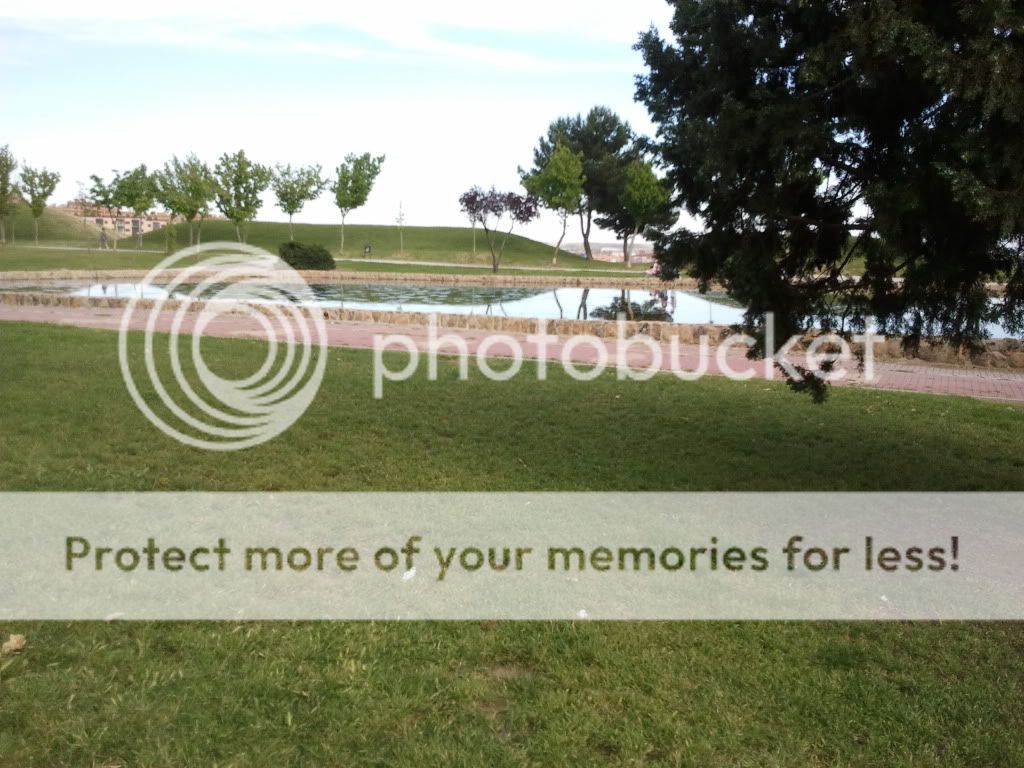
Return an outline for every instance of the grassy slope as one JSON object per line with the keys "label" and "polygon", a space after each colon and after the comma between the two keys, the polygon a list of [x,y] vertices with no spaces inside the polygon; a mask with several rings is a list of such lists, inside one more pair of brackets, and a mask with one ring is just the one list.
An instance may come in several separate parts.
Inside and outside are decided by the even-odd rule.
{"label": "grassy slope", "polygon": [[[99,229],[65,213],[49,207],[39,219],[39,232],[40,244],[61,245],[74,245],[87,244],[95,246],[98,242]],[[33,218],[29,207],[23,203],[18,203],[13,213],[5,222],[8,245],[17,244],[29,245],[34,241]],[[0,248],[0,257],[5,251]]]}
{"label": "grassy slope", "polygon": [[[0,682],[0,763],[7,765],[455,765],[1011,765],[1024,764],[1024,689],[1018,673],[1024,638],[1016,624],[449,623],[131,624],[10,624],[0,631],[27,633],[30,647],[4,670]],[[442,382],[411,381],[389,387],[383,402],[370,399],[369,353],[333,350],[323,390],[309,412],[280,439],[241,454],[216,455],[187,449],[157,433],[134,408],[120,379],[113,333],[0,323],[5,405],[1,417],[0,489],[47,490],[262,489],[359,490],[1024,489],[1024,408],[954,398],[839,389],[823,408],[765,382],[618,382],[611,376],[583,385],[557,375],[541,385],[524,375],[503,385],[478,378],[455,384],[455,366],[442,364]],[[261,343],[208,339],[203,350],[221,375],[248,373],[263,359]]]}
{"label": "grassy slope", "polygon": [[[372,258],[396,258],[415,260],[489,264],[490,256],[482,231],[477,228],[477,254],[472,253],[472,229],[463,227],[404,227],[405,252],[399,253],[399,229],[395,226],[347,224],[345,257],[361,257],[366,244],[372,245]],[[545,244],[512,233],[508,241],[501,264],[540,266],[550,266],[553,248]],[[322,245],[337,256],[340,248],[340,226],[333,224],[294,224],[295,240]],[[269,222],[254,222],[249,229],[247,243],[276,252],[279,245],[289,238],[287,223]],[[234,225],[224,221],[209,221],[203,224],[202,238],[205,243],[219,240],[236,241]],[[560,266],[586,268],[592,263],[577,256],[564,253],[560,257]],[[147,247],[163,247],[164,235],[158,231],[143,237]],[[185,225],[178,225],[177,241],[181,246],[189,243]]]}
{"label": "grassy slope", "polygon": [[[0,271],[20,270],[149,268],[161,260],[166,247],[166,232],[158,231],[144,235],[140,254],[137,237],[121,238],[117,250],[98,250],[98,230],[51,209],[41,218],[40,248],[31,247],[31,217],[26,208],[13,217],[17,234],[16,244],[0,248]],[[472,252],[472,232],[469,228],[447,227],[405,227],[405,251],[400,252],[397,226],[350,225],[346,227],[346,258],[362,258],[364,244],[372,244],[372,258],[464,264],[490,265],[490,256],[482,231],[477,230],[477,253]],[[550,269],[552,249],[548,245],[512,234],[509,238],[501,265]],[[248,243],[276,253],[279,245],[288,239],[287,223],[255,222],[249,228]],[[295,238],[303,242],[320,244],[339,255],[339,226],[323,224],[295,224]],[[557,267],[562,271],[623,270],[623,265],[588,261],[572,254],[561,253]],[[226,221],[207,221],[202,228],[202,242],[236,241],[235,227]],[[187,225],[180,224],[175,227],[176,244],[182,248],[188,244]],[[421,267],[394,264],[383,268],[399,271],[436,271],[436,267]],[[647,267],[639,264],[631,269],[640,275]],[[62,250],[68,246],[80,246],[83,250]],[[360,268],[347,262],[343,268]],[[380,268],[367,264],[366,269]]]}
{"label": "grassy slope", "polygon": [[[0,272],[54,270],[68,269],[82,270],[149,269],[165,259],[163,251],[136,250],[123,242],[117,252],[112,250],[51,248],[17,245],[0,248]],[[475,267],[441,267],[428,265],[346,259],[338,262],[337,269],[346,271],[387,272],[426,274],[464,274],[479,275],[488,274],[488,270]],[[503,269],[501,274],[514,275],[607,276],[614,278],[626,276],[618,265],[604,270],[597,266],[581,268],[580,261],[570,262],[563,260],[558,268],[547,267]],[[196,258],[178,260],[175,265],[182,266],[200,259]],[[633,274],[642,277],[642,270],[634,269]]]}

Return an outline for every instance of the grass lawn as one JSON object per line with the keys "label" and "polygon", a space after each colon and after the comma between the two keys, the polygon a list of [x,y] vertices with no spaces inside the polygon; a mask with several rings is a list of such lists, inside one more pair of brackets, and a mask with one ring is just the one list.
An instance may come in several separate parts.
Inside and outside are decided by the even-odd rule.
{"label": "grass lawn", "polygon": [[[910,623],[255,623],[70,624],[53,622],[0,625],[28,636],[27,651],[0,664],[0,766],[556,765],[928,766],[1024,764],[1024,632],[1018,624]],[[550,371],[546,383],[524,374],[504,384],[475,377],[457,384],[455,365],[442,362],[439,383],[417,378],[387,387],[384,401],[372,400],[369,352],[331,350],[324,387],[308,413],[279,439],[246,452],[221,455],[189,449],[161,435],[136,411],[121,381],[114,333],[8,323],[0,325],[3,406],[0,489],[14,490],[1024,490],[1024,408],[965,399],[837,389],[825,406],[815,406],[778,385],[709,378],[689,385],[661,375],[650,382],[617,382],[612,373],[586,385]],[[249,374],[263,359],[261,342],[207,339],[203,350],[221,375]]]}
{"label": "grass lawn", "polygon": [[[404,227],[404,247],[401,251],[398,226],[348,224],[345,229],[346,247],[344,255],[340,251],[340,226],[336,224],[294,224],[295,241],[323,245],[335,255],[350,258],[363,256],[364,246],[370,245],[372,258],[392,258],[415,261],[428,261],[490,265],[490,255],[482,230],[477,228],[476,236],[477,248],[473,253],[473,231],[467,227]],[[551,266],[553,247],[512,233],[509,237],[501,264],[508,265],[544,267]],[[249,226],[247,242],[276,253],[279,245],[289,239],[287,222],[255,222]],[[202,242],[236,241],[234,225],[229,222],[212,220],[203,223]],[[593,266],[608,268],[608,263],[587,261],[581,257],[563,252],[559,258],[559,266],[584,270]],[[159,231],[144,236],[144,247],[163,249],[166,233]],[[188,235],[186,225],[177,225],[177,241],[180,247],[188,244]]]}
{"label": "grass lawn", "polygon": [[[88,270],[150,269],[166,257],[164,253],[123,247],[124,243],[116,252],[111,249],[101,250],[97,248],[14,246],[8,245],[0,248],[0,273],[14,271]],[[197,259],[191,259],[182,263],[189,263]]]}
{"label": "grass lawn", "polygon": [[[100,228],[85,223],[59,209],[47,208],[39,220],[39,238],[41,244],[67,246],[98,245]],[[17,202],[10,216],[5,219],[6,246],[32,244],[34,240],[33,216],[29,207],[23,202]],[[137,240],[133,238],[129,242],[137,245]],[[0,255],[5,251],[0,246]]]}
{"label": "grass lawn", "polygon": [[[13,271],[86,270],[150,269],[165,258],[165,252],[125,248],[123,243],[118,251],[91,248],[15,246],[0,247],[0,273]],[[562,260],[559,267],[541,266],[533,269],[520,267],[513,270],[503,269],[500,274],[514,276],[549,275],[575,277],[606,277],[614,279],[633,276],[644,277],[646,267],[633,267],[630,274],[623,271],[621,265],[581,266],[589,263],[581,259],[575,258],[571,261]],[[337,269],[346,271],[383,272],[427,274],[464,274],[482,276],[491,274],[489,270],[471,266],[455,267],[364,261],[357,259],[338,260]],[[183,259],[178,266],[194,263],[203,257]]]}
{"label": "grass lawn", "polygon": [[[605,269],[595,266],[579,269],[574,262],[560,262],[567,266],[529,268],[525,267],[503,268],[499,274],[508,276],[605,277],[614,279],[645,277],[648,266],[641,267],[637,266],[627,271],[620,265],[613,265],[604,264]],[[490,270],[472,266],[456,267],[414,264],[390,263],[383,261],[366,261],[355,259],[337,260],[338,270],[361,272],[383,272],[425,274],[451,274],[485,276],[491,274]]]}

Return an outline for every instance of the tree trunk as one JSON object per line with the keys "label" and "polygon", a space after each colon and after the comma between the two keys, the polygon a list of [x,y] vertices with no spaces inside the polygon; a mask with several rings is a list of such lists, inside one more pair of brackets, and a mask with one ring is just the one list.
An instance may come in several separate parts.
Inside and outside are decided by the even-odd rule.
{"label": "tree trunk", "polygon": [[508,231],[503,234],[503,236],[500,247],[495,257],[492,247],[492,258],[493,272],[497,274],[507,241],[516,222],[513,221]]}
{"label": "tree trunk", "polygon": [[189,239],[189,247],[192,247],[194,244],[193,221],[194,220],[188,219]]}
{"label": "tree trunk", "polygon": [[590,241],[592,211],[588,207],[585,211],[586,216],[584,220],[584,209],[580,209],[579,213],[581,229],[586,260],[592,260],[593,256]]}
{"label": "tree trunk", "polygon": [[563,228],[560,237],[557,242],[554,250],[554,254],[552,262],[552,265],[556,265],[558,256],[560,249],[561,244],[563,241],[566,233],[567,225],[567,216],[563,216]]}
{"label": "tree trunk", "polygon": [[294,241],[293,227],[292,220],[292,214],[289,214],[289,237],[290,241]]}
{"label": "tree trunk", "polygon": [[400,255],[404,253],[404,234],[402,229],[400,226]]}
{"label": "tree trunk", "polygon": [[0,245],[6,244],[6,239],[5,216],[0,215]]}
{"label": "tree trunk", "polygon": [[577,310],[577,319],[587,319],[588,311],[587,303],[590,289],[586,287],[583,291],[578,309]]}
{"label": "tree trunk", "polygon": [[38,222],[38,218],[34,217],[33,216],[34,233],[34,237],[35,245],[37,246],[39,245]]}
{"label": "tree trunk", "polygon": [[635,238],[639,233],[641,228],[637,225],[631,235],[627,232],[624,237],[624,264],[628,267],[631,263],[631,258],[633,246],[635,242]]}
{"label": "tree trunk", "polygon": [[477,252],[476,235],[476,223],[475,218],[472,223],[472,252],[475,257]]}
{"label": "tree trunk", "polygon": [[484,222],[483,228],[491,256],[492,262],[492,271],[497,274],[500,258],[497,254],[492,233]]}
{"label": "tree trunk", "polygon": [[340,243],[340,251],[339,255],[344,257],[345,233],[345,214],[342,214],[341,232]]}

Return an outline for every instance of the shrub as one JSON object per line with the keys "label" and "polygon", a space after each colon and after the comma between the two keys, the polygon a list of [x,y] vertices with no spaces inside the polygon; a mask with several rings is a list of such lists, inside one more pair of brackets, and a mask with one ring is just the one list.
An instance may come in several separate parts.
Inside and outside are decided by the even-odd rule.
{"label": "shrub", "polygon": [[297,270],[331,270],[335,268],[335,261],[327,249],[320,245],[299,243],[294,241],[290,241],[280,244],[279,249],[279,255],[288,265]]}

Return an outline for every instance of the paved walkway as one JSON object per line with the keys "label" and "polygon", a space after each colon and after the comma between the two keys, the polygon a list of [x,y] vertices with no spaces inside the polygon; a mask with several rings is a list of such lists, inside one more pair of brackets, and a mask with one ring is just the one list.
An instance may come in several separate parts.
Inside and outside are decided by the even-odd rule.
{"label": "paved walkway", "polygon": [[[1024,402],[1024,372],[1004,371],[993,369],[948,367],[901,360],[875,363],[876,380],[868,383],[860,372],[852,369],[839,385],[940,394],[964,395],[977,398]],[[0,305],[0,321],[23,321],[112,330],[120,328],[122,311],[118,309]],[[374,336],[396,334],[408,337],[418,351],[429,349],[428,329],[422,327],[355,323],[327,323],[328,343],[332,346],[367,349],[374,347]],[[749,372],[760,378],[782,378],[777,371],[771,370],[764,361],[749,361],[741,350],[734,350],[719,360],[716,349],[711,349],[706,373],[721,375],[724,366],[739,372]],[[264,333],[256,321],[244,316],[220,316],[204,328],[205,335],[228,338],[264,338]],[[568,338],[551,338],[546,355],[550,366],[558,366],[564,358],[582,365],[596,362],[602,353],[593,344],[567,345]],[[474,355],[491,333],[440,328],[438,336],[453,336],[463,340],[469,353]],[[622,350],[625,360],[633,368],[646,368],[655,354],[649,347],[634,343]],[[694,345],[681,345],[678,368],[693,371],[699,364],[699,348]],[[523,349],[525,357],[535,360],[539,355],[539,347],[522,336],[509,335]],[[488,343],[484,351],[486,357],[508,357],[510,350],[508,343]],[[600,341],[610,365],[617,360],[617,342],[613,339]],[[163,313],[158,317],[157,331],[169,331],[172,313]],[[190,333],[198,315],[187,312],[182,330]],[[131,326],[136,329],[144,329],[146,314],[138,311]],[[670,369],[668,345],[660,345],[663,369]],[[455,344],[440,348],[442,354],[455,351]]]}

